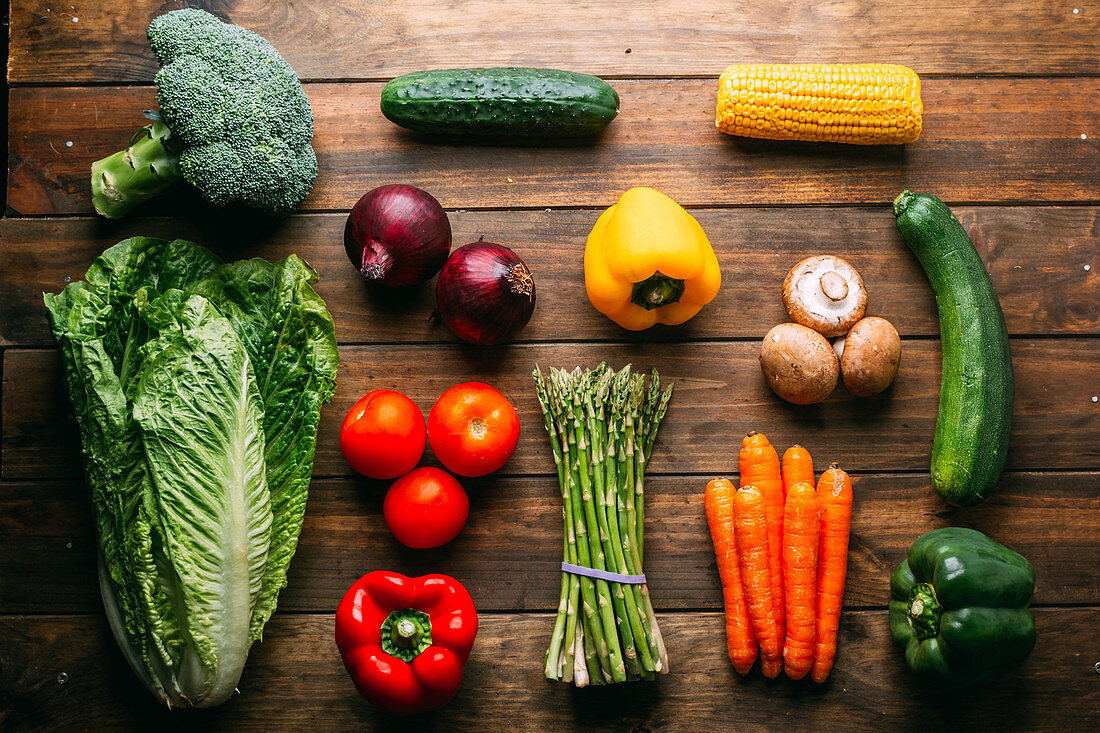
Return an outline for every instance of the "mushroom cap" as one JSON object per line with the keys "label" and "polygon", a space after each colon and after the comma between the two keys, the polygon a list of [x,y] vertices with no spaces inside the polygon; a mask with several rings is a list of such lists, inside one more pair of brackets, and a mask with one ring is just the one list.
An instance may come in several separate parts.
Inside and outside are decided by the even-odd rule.
{"label": "mushroom cap", "polygon": [[760,364],[769,387],[780,397],[795,404],[807,405],[821,402],[834,390],[840,374],[840,365],[831,345],[821,334],[805,326],[795,323],[784,323],[776,326],[769,331],[761,345]]}
{"label": "mushroom cap", "polygon": [[899,368],[901,353],[901,342],[898,333],[889,321],[878,317],[867,317],[854,324],[845,338],[840,361],[840,366],[846,388],[853,396],[866,397],[882,392],[892,384]]}
{"label": "mushroom cap", "polygon": [[867,294],[860,274],[846,261],[833,255],[819,255],[804,259],[793,267],[786,276],[783,286],[783,302],[792,320],[813,329],[826,337],[831,338],[845,334],[853,324],[864,316],[867,306]]}

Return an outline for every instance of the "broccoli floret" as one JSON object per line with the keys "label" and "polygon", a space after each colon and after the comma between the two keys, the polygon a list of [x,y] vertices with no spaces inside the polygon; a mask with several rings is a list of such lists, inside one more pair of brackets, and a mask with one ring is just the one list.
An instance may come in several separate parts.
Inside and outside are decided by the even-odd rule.
{"label": "broccoli floret", "polygon": [[313,117],[309,101],[294,70],[264,38],[239,26],[228,24],[200,9],[184,9],[164,14],[154,19],[148,28],[149,44],[162,67],[155,77],[160,119],[143,129],[127,149],[92,165],[93,201],[98,212],[112,219],[125,215],[133,206],[154,196],[182,177],[216,206],[243,206],[276,216],[293,212],[310,192],[317,173],[317,161],[312,147]]}

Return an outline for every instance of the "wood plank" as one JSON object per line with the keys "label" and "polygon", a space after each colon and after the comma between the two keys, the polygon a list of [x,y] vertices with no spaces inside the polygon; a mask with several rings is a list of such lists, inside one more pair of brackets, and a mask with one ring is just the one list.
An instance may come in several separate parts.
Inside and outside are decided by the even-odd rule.
{"label": "wood plank", "polygon": [[[622,114],[597,141],[499,146],[436,141],[415,136],[385,120],[376,110],[381,84],[308,84],[316,121],[315,142],[322,174],[304,207],[311,210],[346,210],[370,187],[400,180],[427,188],[448,208],[608,206],[628,187],[645,184],[658,188],[687,206],[889,203],[905,187],[933,192],[950,202],[1094,202],[1100,186],[1098,145],[1100,78],[1056,79],[994,79],[927,79],[924,85],[925,133],[911,146],[848,146],[735,139],[715,132],[713,121],[715,80],[656,80],[616,82],[622,101]],[[155,105],[152,87],[15,88],[10,92],[8,208],[27,215],[90,213],[89,165],[121,148],[143,122],[140,111]],[[142,213],[194,211],[198,194],[188,194],[147,206]]]}
{"label": "wood plank", "polygon": [[[373,568],[400,568],[411,576],[440,571],[463,580],[482,611],[553,611],[557,606],[561,555],[561,508],[552,479],[507,478],[488,481],[465,481],[473,502],[469,523],[457,539],[439,551],[409,552],[392,539],[380,514],[384,483],[338,479],[313,482],[305,525],[287,586],[278,605],[283,611],[324,613],[334,608],[352,581]],[[1099,603],[1100,595],[1100,485],[1099,473],[1009,473],[998,493],[978,509],[949,509],[931,493],[926,474],[873,474],[854,477],[855,504],[845,608],[885,606],[889,577],[917,535],[936,527],[964,525],[983,531],[1030,558],[1039,576],[1036,604]],[[90,505],[81,482],[5,482],[0,487],[0,613],[97,613],[101,607],[95,569],[96,548]],[[655,606],[661,610],[721,609],[721,592],[702,505],[703,476],[654,476],[647,484],[646,572]]]}
{"label": "wood plank", "polygon": [[[1094,41],[1100,30],[1096,12],[1076,13],[1066,3],[1017,0],[991,5],[974,0],[870,3],[746,4],[718,8],[702,0],[640,0],[611,14],[599,3],[531,2],[511,5],[506,15],[490,0],[432,5],[354,0],[336,3],[293,3],[274,8],[262,0],[235,0],[201,4],[224,18],[258,32],[274,44],[304,79],[386,78],[423,68],[476,65],[555,66],[606,75],[649,76],[716,76],[726,64],[743,60],[766,62],[891,62],[908,64],[925,74],[1093,74],[1100,59]],[[14,83],[148,82],[157,68],[144,35],[150,18],[185,4],[177,0],[71,0],[63,5],[32,0],[12,1],[9,80]]]}
{"label": "wood plank", "polygon": [[[535,316],[518,338],[524,342],[561,339],[560,324],[569,321],[571,340],[655,340],[758,337],[787,317],[778,294],[788,267],[818,249],[842,254],[860,270],[870,292],[872,313],[887,318],[906,336],[935,336],[939,330],[932,293],[916,261],[899,238],[890,209],[884,208],[699,209],[694,211],[717,250],[725,279],[720,296],[684,328],[658,328],[636,334],[621,329],[590,307],[584,292],[582,262],[583,245],[597,213],[589,210],[451,212],[450,217],[456,246],[482,237],[507,244],[523,256],[536,275],[539,297]],[[344,214],[314,214],[294,216],[277,229],[260,231],[223,218],[133,219],[112,227],[90,218],[42,219],[4,219],[0,230],[0,345],[51,345],[40,293],[58,291],[68,279],[79,279],[98,253],[125,237],[139,235],[188,238],[211,246],[227,260],[260,256],[275,260],[297,252],[320,273],[318,289],[332,311],[341,343],[454,341],[449,331],[424,319],[434,306],[434,285],[379,294],[366,287],[341,248]],[[1083,267],[1100,268],[1100,233],[1097,207],[959,207],[955,211],[979,247],[995,284],[1012,334],[1079,335],[1100,333],[1100,279]]]}
{"label": "wood plank", "polygon": [[[488,349],[464,346],[402,346],[344,347],[336,397],[322,412],[315,471],[319,478],[350,473],[338,450],[338,428],[346,411],[368,390],[385,387],[405,392],[427,413],[437,397],[456,383],[474,380],[490,382],[516,403],[524,428],[516,454],[503,470],[507,474],[549,474],[553,465],[529,375],[534,365],[551,366],[595,365],[602,358],[615,365],[633,363],[639,369],[659,368],[663,378],[678,384],[649,469],[654,473],[707,474],[729,471],[737,464],[730,451],[750,429],[765,430],[777,445],[804,444],[824,460],[836,460],[856,471],[927,471],[938,399],[940,358],[937,340],[906,340],[898,379],[889,391],[876,398],[857,401],[840,388],[824,404],[800,408],[781,401],[769,391],[759,370],[757,342],[712,342],[685,344],[521,345]],[[1085,470],[1100,469],[1095,375],[1100,339],[1013,339],[1016,403],[1008,466],[1020,470],[1057,469]],[[3,479],[69,478],[79,476],[78,448],[53,350],[9,350],[5,352],[3,403]]]}
{"label": "wood plank", "polygon": [[[102,617],[0,617],[0,635],[7,640],[6,662],[0,670],[0,717],[10,729],[162,729],[180,726],[210,730],[294,730],[316,727],[320,720],[330,730],[370,729],[442,731],[483,731],[490,720],[518,731],[575,730],[773,730],[792,726],[813,730],[879,731],[976,730],[1089,730],[1100,724],[1100,695],[1096,687],[1094,643],[1100,608],[1063,608],[1036,610],[1038,644],[1024,665],[997,679],[958,695],[937,693],[919,686],[890,642],[885,611],[847,613],[842,617],[838,661],[827,684],[767,682],[754,670],[746,679],[735,675],[726,657],[721,616],[716,613],[658,615],[669,649],[672,671],[658,682],[578,690],[545,682],[540,671],[552,618],[546,615],[480,615],[480,631],[457,696],[442,711],[403,720],[377,713],[355,693],[334,647],[332,617],[276,614],[244,672],[238,697],[213,710],[170,713],[157,706],[126,667]],[[68,675],[63,686],[57,682],[61,671]]]}

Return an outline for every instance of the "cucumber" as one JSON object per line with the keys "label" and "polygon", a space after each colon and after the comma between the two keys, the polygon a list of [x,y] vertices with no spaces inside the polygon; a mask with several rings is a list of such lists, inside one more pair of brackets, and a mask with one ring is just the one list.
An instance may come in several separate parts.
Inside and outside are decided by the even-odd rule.
{"label": "cucumber", "polygon": [[594,76],[562,70],[506,67],[495,68],[443,69],[409,73],[387,83],[381,94],[381,112],[391,121],[405,128],[428,134],[490,137],[566,137],[590,135],[599,132],[618,115],[619,95],[608,83]]}
{"label": "cucumber", "polygon": [[903,238],[919,260],[935,292],[940,322],[942,349],[942,369],[939,409],[932,450],[931,477],[934,489],[945,501],[958,506],[974,506],[987,498],[994,489],[1005,465],[1010,429],[1014,391],[1013,371],[1006,323],[996,292],[981,260],[966,232],[947,206],[932,195],[912,193],[906,189],[893,202],[897,226]]}

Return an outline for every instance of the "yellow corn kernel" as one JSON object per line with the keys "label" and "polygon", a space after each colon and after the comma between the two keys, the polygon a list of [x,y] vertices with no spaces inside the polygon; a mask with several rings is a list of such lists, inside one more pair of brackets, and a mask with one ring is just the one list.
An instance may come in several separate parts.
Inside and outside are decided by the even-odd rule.
{"label": "yellow corn kernel", "polygon": [[888,64],[851,64],[845,65],[799,64],[731,65],[720,75],[715,125],[719,131],[733,135],[780,140],[819,141],[855,144],[902,144],[916,141],[922,129],[922,107],[919,77],[907,67]]}

